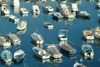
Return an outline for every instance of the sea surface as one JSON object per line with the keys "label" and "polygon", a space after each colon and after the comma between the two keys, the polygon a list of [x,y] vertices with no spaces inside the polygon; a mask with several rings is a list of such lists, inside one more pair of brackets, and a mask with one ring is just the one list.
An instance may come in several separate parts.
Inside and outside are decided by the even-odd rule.
{"label": "sea surface", "polygon": [[[83,30],[89,29],[93,29],[98,26],[100,26],[100,24],[99,20],[97,16],[100,12],[100,9],[96,8],[95,3],[97,1],[93,0],[66,0],[66,5],[68,5],[70,3],[77,3],[78,7],[78,10],[81,10],[86,11],[91,14],[90,18],[86,19],[88,18],[75,17],[75,18],[71,20],[69,19],[57,20],[52,18],[52,12],[47,13],[43,12],[43,11],[42,7],[48,5],[48,6],[52,6],[54,9],[53,13],[54,12],[56,12],[56,8],[55,6],[61,2],[64,2],[64,0],[62,1],[48,1],[44,2],[40,1],[23,1],[25,0],[20,1],[20,8],[14,8],[13,6],[12,8],[10,1],[5,0],[8,2],[5,2],[10,10],[10,14],[13,15],[14,15],[22,20],[28,21],[27,22],[27,29],[26,29],[20,33],[19,32],[21,31],[17,31],[17,24],[14,23],[8,20],[10,19],[1,14],[0,17],[0,36],[8,37],[7,36],[7,34],[12,33],[17,35],[21,40],[21,46],[13,46],[13,44],[10,48],[6,48],[0,47],[0,55],[2,51],[6,49],[10,51],[13,55],[16,50],[20,49],[24,50],[25,54],[25,59],[22,61],[18,63],[13,60],[12,61],[8,63],[3,63],[5,62],[0,61],[0,67],[73,67],[73,66],[77,59],[77,62],[81,63],[80,60],[80,59],[84,59],[83,60],[82,64],[86,65],[88,67],[100,67],[100,40],[96,38],[95,39],[91,41],[87,41],[82,38],[82,34]],[[31,38],[31,34],[37,30],[38,30],[41,35],[44,39],[44,44],[39,47],[44,47],[45,44],[50,44],[54,43],[59,45],[58,34],[60,29],[64,29],[68,30],[68,44],[69,44],[77,50],[77,54],[74,56],[70,56],[64,52],[61,51],[61,53],[64,55],[60,58],[62,59],[53,59],[53,58],[45,60],[41,60],[41,59],[35,56],[32,50],[33,47],[36,46],[40,46],[33,43]],[[81,47],[83,44],[87,44],[86,43],[91,45],[94,51],[94,57],[91,59],[84,58],[82,54],[81,53]],[[37,4],[38,5],[40,9],[40,13],[37,17],[30,12],[32,11],[31,9],[33,4]],[[20,15],[20,10],[23,6],[25,8],[29,11],[28,16],[24,16]],[[54,28],[52,29],[48,29],[44,27],[44,22],[49,22],[53,24],[54,26]]]}

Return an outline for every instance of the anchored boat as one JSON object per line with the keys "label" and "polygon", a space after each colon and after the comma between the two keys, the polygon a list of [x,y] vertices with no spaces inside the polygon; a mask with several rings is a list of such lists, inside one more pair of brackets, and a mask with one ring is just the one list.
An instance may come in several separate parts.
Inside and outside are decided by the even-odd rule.
{"label": "anchored boat", "polygon": [[44,22],[44,26],[50,29],[53,29],[53,25],[49,22]]}
{"label": "anchored boat", "polygon": [[42,9],[45,11],[51,12],[55,9],[50,6],[44,6]]}
{"label": "anchored boat", "polygon": [[89,17],[91,15],[85,11],[76,11],[76,15],[83,17]]}
{"label": "anchored boat", "polygon": [[25,8],[21,8],[20,11],[21,14],[28,14],[28,10]]}
{"label": "anchored boat", "polygon": [[52,14],[54,18],[59,19],[63,19],[63,17],[59,12],[55,12]]}

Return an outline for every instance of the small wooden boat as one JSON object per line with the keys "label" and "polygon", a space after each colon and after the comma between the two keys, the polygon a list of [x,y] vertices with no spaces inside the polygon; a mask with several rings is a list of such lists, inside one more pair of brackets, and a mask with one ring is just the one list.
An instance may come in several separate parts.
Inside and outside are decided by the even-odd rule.
{"label": "small wooden boat", "polygon": [[76,11],[76,15],[83,17],[89,17],[91,15],[85,11]]}
{"label": "small wooden boat", "polygon": [[36,43],[37,44],[43,44],[44,42],[44,40],[42,36],[36,32],[35,32],[31,34],[32,41]]}
{"label": "small wooden boat", "polygon": [[50,58],[50,54],[47,53],[44,49],[36,47],[33,47],[33,51],[36,55],[37,56],[41,58],[42,59],[46,59]]}
{"label": "small wooden boat", "polygon": [[28,10],[25,8],[21,8],[20,11],[22,14],[28,14]]}
{"label": "small wooden boat", "polygon": [[45,11],[51,12],[55,9],[50,6],[44,6],[42,9]]}
{"label": "small wooden boat", "polygon": [[4,62],[8,62],[12,60],[12,53],[10,51],[6,50],[4,50],[1,54],[1,58]]}
{"label": "small wooden boat", "polygon": [[0,45],[5,47],[10,46],[11,46],[11,43],[6,40],[5,37],[1,36],[0,37]]}
{"label": "small wooden boat", "polygon": [[51,28],[53,28],[53,25],[49,22],[44,22],[44,26],[50,29]]}
{"label": "small wooden boat", "polygon": [[64,17],[58,12],[54,12],[53,14],[53,18],[54,17],[58,19],[62,19]]}
{"label": "small wooden boat", "polygon": [[73,48],[73,47],[68,44],[64,42],[60,42],[59,45],[61,49],[62,50],[66,52],[71,55],[74,54],[78,53],[77,52],[77,50]]}
{"label": "small wooden boat", "polygon": [[21,40],[16,36],[18,35],[12,34],[11,33],[7,35],[8,38],[11,42],[12,43],[15,45],[22,45],[20,44]]}
{"label": "small wooden boat", "polygon": [[94,52],[92,48],[92,46],[85,44],[83,44],[82,47],[82,53],[84,56],[85,57],[89,58],[93,58],[94,54]]}
{"label": "small wooden boat", "polygon": [[27,28],[27,22],[25,20],[21,20],[18,24],[17,26],[17,30],[23,30]]}
{"label": "small wooden boat", "polygon": [[61,58],[62,56],[61,52],[60,52],[55,44],[49,44],[46,46],[46,50],[50,55],[51,57],[56,58]]}
{"label": "small wooden boat", "polygon": [[68,39],[67,34],[68,30],[62,30],[64,29],[60,30],[59,29],[58,37],[60,41],[65,40],[67,40]]}
{"label": "small wooden boat", "polygon": [[17,50],[14,54],[14,60],[18,62],[24,59],[25,54],[23,50],[19,49],[21,50]]}
{"label": "small wooden boat", "polygon": [[84,30],[83,33],[83,37],[86,39],[94,39],[94,35],[93,35],[91,30]]}
{"label": "small wooden boat", "polygon": [[78,63],[76,60],[76,63],[72,66],[75,67],[88,67],[82,64],[83,63]]}

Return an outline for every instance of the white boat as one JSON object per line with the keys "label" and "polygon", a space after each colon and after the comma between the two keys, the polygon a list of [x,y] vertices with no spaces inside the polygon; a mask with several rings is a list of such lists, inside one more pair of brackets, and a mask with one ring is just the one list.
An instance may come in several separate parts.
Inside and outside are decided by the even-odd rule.
{"label": "white boat", "polygon": [[20,7],[12,7],[15,14],[16,12],[18,15]]}
{"label": "white boat", "polygon": [[21,8],[20,11],[21,14],[28,14],[28,10],[25,8]]}
{"label": "white boat", "polygon": [[85,11],[76,11],[76,15],[83,17],[89,17],[91,15]]}
{"label": "white boat", "polygon": [[25,54],[23,50],[20,49],[20,50],[15,51],[14,54],[14,60],[18,62],[24,59]]}
{"label": "white boat", "polygon": [[62,15],[63,16],[67,18],[74,18],[75,16],[75,15],[71,13],[68,9],[64,9],[66,10],[61,10],[60,12]]}
{"label": "white boat", "polygon": [[62,30],[64,29],[60,30],[59,29],[58,37],[60,41],[67,40],[68,39],[67,34],[68,30]]}
{"label": "white boat", "polygon": [[97,8],[100,8],[100,1],[98,2],[95,3],[95,4]]}
{"label": "white boat", "polygon": [[84,30],[83,33],[83,37],[86,39],[94,39],[94,35],[93,35],[91,30]]}
{"label": "white boat", "polygon": [[75,67],[88,67],[82,64],[83,63],[78,63],[76,60],[76,63],[72,66]]}
{"label": "white boat", "polygon": [[7,35],[8,38],[11,42],[12,43],[15,45],[21,45],[20,42],[21,44],[21,40],[16,36],[18,35],[12,34],[11,33]]}
{"label": "white boat", "polygon": [[78,8],[76,3],[69,3],[68,5],[68,9],[72,11],[78,11]]}
{"label": "white boat", "polygon": [[11,43],[6,40],[5,37],[1,36],[0,37],[0,45],[5,47],[10,46],[11,46]]}
{"label": "white boat", "polygon": [[68,6],[65,4],[60,4],[62,3],[58,4],[57,3],[56,8],[59,10],[63,10],[68,9]]}
{"label": "white boat", "polygon": [[62,19],[63,17],[59,12],[55,12],[51,15],[54,15],[52,16],[58,19]]}
{"label": "white boat", "polygon": [[92,32],[95,37],[100,39],[100,27],[96,27],[95,29],[92,29]]}
{"label": "white boat", "polygon": [[42,9],[45,11],[51,12],[55,9],[53,7],[49,6],[44,6]]}
{"label": "white boat", "polygon": [[50,29],[51,28],[53,28],[53,25],[49,22],[44,22],[44,26]]}
{"label": "white boat", "polygon": [[15,7],[19,7],[20,5],[20,4],[19,0],[11,0],[11,4]]}
{"label": "white boat", "polygon": [[2,4],[1,7],[1,13],[6,14],[8,14],[9,16],[10,12],[10,11],[7,4]]}
{"label": "white boat", "polygon": [[39,5],[33,5],[32,8],[32,13],[35,14],[33,13],[40,14],[40,10],[38,6]]}
{"label": "white boat", "polygon": [[10,62],[12,59],[12,53],[10,51],[6,50],[4,50],[1,54],[1,59],[5,62]]}
{"label": "white boat", "polygon": [[9,20],[15,23],[18,23],[20,19],[13,15],[9,15]]}
{"label": "white boat", "polygon": [[93,47],[87,44],[83,44],[82,47],[82,53],[86,59],[86,57],[89,58],[93,58],[94,54],[94,52],[92,48]]}
{"label": "white boat", "polygon": [[21,20],[18,24],[17,26],[17,30],[23,30],[27,28],[27,22],[25,20]]}
{"label": "white boat", "polygon": [[37,44],[43,44],[44,42],[44,40],[42,36],[36,32],[35,32],[31,34],[32,41],[36,43]]}
{"label": "white boat", "polygon": [[100,14],[96,15],[98,16],[98,19],[100,19]]}
{"label": "white boat", "polygon": [[47,45],[46,46],[46,50],[50,55],[51,57],[56,58],[61,58],[62,56],[61,52],[60,52],[55,44],[49,44]]}
{"label": "white boat", "polygon": [[37,56],[42,59],[46,59],[50,58],[50,54],[47,53],[44,49],[36,47],[33,47],[33,51],[36,55]]}

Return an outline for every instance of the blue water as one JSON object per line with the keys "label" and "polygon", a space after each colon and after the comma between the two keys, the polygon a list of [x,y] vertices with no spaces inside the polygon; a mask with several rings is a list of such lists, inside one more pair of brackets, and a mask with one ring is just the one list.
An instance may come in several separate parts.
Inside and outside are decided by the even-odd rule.
{"label": "blue water", "polygon": [[[93,40],[93,43],[87,43],[89,44],[93,47],[94,53],[94,58],[92,59],[85,59],[81,54],[81,45],[85,43],[86,42],[82,40],[82,31],[88,28],[90,28],[88,29],[94,28],[100,25],[98,21],[97,14],[99,14],[100,12],[99,10],[95,8],[95,2],[97,1],[82,0],[81,3],[78,3],[78,9],[86,11],[91,14],[90,19],[91,20],[89,20],[82,18],[74,18],[74,20],[72,21],[68,21],[68,19],[64,20],[63,20],[60,22],[56,21],[52,19],[52,15],[50,15],[44,14],[42,9],[43,5],[49,5],[53,7],[54,8],[54,12],[56,12],[56,8],[55,6],[60,2],[56,1],[46,1],[48,2],[43,4],[41,3],[37,3],[40,9],[40,15],[37,17],[32,18],[31,8],[33,3],[34,2],[26,3],[22,1],[19,3],[21,4],[20,7],[24,7],[29,10],[28,16],[24,17],[23,18],[20,14],[20,11],[16,13],[14,13],[13,8],[10,3],[11,2],[6,2],[10,10],[10,14],[15,16],[26,21],[27,21],[28,24],[26,32],[22,34],[17,34],[17,24],[13,24],[15,23],[8,21],[10,20],[3,20],[2,15],[0,15],[0,36],[5,36],[11,32],[12,33],[16,34],[21,40],[21,46],[13,46],[12,44],[11,48],[7,48],[7,50],[11,51],[13,55],[16,50],[20,49],[24,50],[25,54],[25,59],[19,63],[14,62],[14,60],[13,59],[11,63],[10,61],[8,67],[24,67],[25,64],[26,66],[31,67],[53,67],[51,66],[58,67],[73,67],[73,65],[76,61],[76,59],[79,63],[81,58],[82,60],[83,58],[83,64],[87,66],[88,67],[100,67],[100,41],[97,39]],[[48,59],[47,62],[44,60],[39,59],[38,57],[34,56],[32,49],[35,44],[31,42],[31,34],[36,31],[36,29],[38,30],[43,37],[45,41],[44,40],[44,44],[49,44],[54,43],[59,44],[58,38],[57,34],[58,34],[60,29],[66,29],[67,26],[68,32],[68,40],[70,41],[67,43],[74,47],[77,51],[77,52],[76,56],[68,56],[66,53],[62,52],[63,54],[62,58],[59,60],[63,60],[61,61],[55,62],[56,59]],[[54,28],[50,30],[44,27],[44,24],[42,24],[46,21],[52,23],[54,26]],[[7,65],[4,62],[0,61],[0,67],[4,67]],[[67,1],[66,4],[73,2],[76,3],[77,1],[77,0],[75,1]],[[5,49],[1,48],[0,51],[0,53]],[[43,62],[44,61],[46,62]]]}

